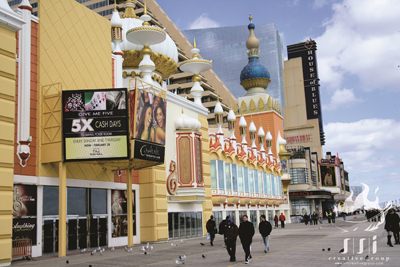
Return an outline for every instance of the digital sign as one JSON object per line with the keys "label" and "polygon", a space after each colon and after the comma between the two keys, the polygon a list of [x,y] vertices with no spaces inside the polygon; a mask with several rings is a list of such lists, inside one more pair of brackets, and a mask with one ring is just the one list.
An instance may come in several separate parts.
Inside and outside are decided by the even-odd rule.
{"label": "digital sign", "polygon": [[110,159],[125,159],[129,158],[128,143],[129,130],[128,123],[127,94],[127,88],[121,88],[118,89],[76,90],[62,91],[63,117],[64,160],[65,161],[99,160]]}

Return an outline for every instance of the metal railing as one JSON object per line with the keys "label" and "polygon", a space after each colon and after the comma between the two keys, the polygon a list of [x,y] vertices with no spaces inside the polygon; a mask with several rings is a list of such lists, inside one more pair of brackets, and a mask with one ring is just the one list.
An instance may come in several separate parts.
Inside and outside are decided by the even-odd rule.
{"label": "metal railing", "polygon": [[27,257],[30,259],[32,256],[32,241],[29,239],[21,239],[17,240],[12,240],[12,257]]}

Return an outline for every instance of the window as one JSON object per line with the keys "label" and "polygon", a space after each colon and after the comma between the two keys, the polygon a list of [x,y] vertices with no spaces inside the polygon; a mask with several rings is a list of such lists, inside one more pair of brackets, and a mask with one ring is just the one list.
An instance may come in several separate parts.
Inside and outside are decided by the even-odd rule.
{"label": "window", "polygon": [[242,192],[244,191],[243,188],[244,190],[243,185],[243,167],[238,167],[238,190]]}
{"label": "window", "polygon": [[216,160],[210,160],[211,176],[211,188],[213,189],[217,189],[217,175],[216,164]]}
{"label": "window", "polygon": [[272,183],[271,184],[272,194],[275,195],[275,177],[274,179],[275,176],[271,174],[271,181]]}
{"label": "window", "polygon": [[254,193],[254,187],[253,172],[254,174],[253,170],[249,170],[249,191],[250,193]]}
{"label": "window", "polygon": [[312,175],[311,179],[312,179],[313,186],[317,186],[316,172],[314,171],[312,171]]}
{"label": "window", "polygon": [[275,187],[274,191],[275,189],[275,195],[280,195],[279,188],[280,188],[279,183],[279,176],[274,176],[274,181]]}
{"label": "window", "polygon": [[182,213],[168,213],[168,230],[170,239],[183,238],[188,237],[201,236],[203,235],[202,226],[202,212],[186,212]]}
{"label": "window", "polygon": [[91,214],[107,214],[107,190],[105,189],[90,189],[90,204]]}
{"label": "window", "polygon": [[290,168],[290,178],[292,179],[291,184],[308,184],[308,169],[306,168]]}
{"label": "window", "polygon": [[258,191],[259,193],[263,193],[263,177],[262,179],[263,172],[258,172]]}
{"label": "window", "polygon": [[272,194],[271,187],[272,183],[271,178],[271,174],[267,174],[266,177],[267,193],[268,194]]}
{"label": "window", "polygon": [[232,164],[232,176],[233,190],[236,191],[238,190],[237,181],[237,166],[234,164]]}
{"label": "window", "polygon": [[216,224],[217,229],[219,225],[222,220],[222,211],[213,211],[213,213],[214,219],[216,223]]}
{"label": "window", "polygon": [[43,186],[43,215],[58,215],[59,213],[59,188],[57,187],[47,186]]}
{"label": "window", "polygon": [[246,167],[244,167],[244,186],[245,192],[249,192],[249,188],[248,177],[248,168]]}
{"label": "window", "polygon": [[264,183],[263,181],[264,185],[264,192],[263,190],[264,194],[268,194],[268,189],[267,191],[268,187],[267,182],[266,173],[263,173],[263,179]]}
{"label": "window", "polygon": [[256,170],[254,170],[254,179],[255,189],[255,193],[259,193],[259,189],[258,176],[258,171]]}
{"label": "window", "polygon": [[84,215],[88,214],[87,196],[87,192],[86,188],[78,188],[68,187],[67,190],[67,214],[70,215]]}
{"label": "window", "polygon": [[218,164],[218,179],[219,189],[223,189],[225,188],[224,183],[224,162],[219,160],[217,160]]}
{"label": "window", "polygon": [[226,188],[227,190],[231,190],[232,189],[231,182],[231,174],[230,165],[232,164],[226,163],[225,164],[225,172],[226,184]]}
{"label": "window", "polygon": [[311,210],[311,205],[309,200],[299,199],[293,199],[295,200],[291,200],[292,210],[292,215],[303,215],[306,213],[308,213],[309,214]]}

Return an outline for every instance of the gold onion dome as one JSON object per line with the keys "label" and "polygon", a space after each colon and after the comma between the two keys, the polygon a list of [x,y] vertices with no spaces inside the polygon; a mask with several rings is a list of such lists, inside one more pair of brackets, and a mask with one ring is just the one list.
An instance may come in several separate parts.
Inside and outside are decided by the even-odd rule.
{"label": "gold onion dome", "polygon": [[250,13],[250,23],[248,26],[249,32],[250,30],[250,35],[246,43],[248,57],[249,59],[248,63],[241,72],[240,77],[240,83],[246,91],[252,88],[256,88],[248,92],[248,94],[259,93],[266,93],[265,90],[270,82],[270,74],[266,67],[260,64],[259,59],[259,54],[260,50],[258,49],[259,45],[259,41],[254,34],[255,26],[252,21],[253,19]]}

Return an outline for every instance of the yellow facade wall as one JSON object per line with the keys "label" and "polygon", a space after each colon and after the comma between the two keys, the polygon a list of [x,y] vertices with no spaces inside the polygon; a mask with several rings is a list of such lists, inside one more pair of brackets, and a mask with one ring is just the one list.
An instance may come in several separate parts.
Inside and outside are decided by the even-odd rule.
{"label": "yellow facade wall", "polygon": [[0,27],[0,82],[1,86],[0,93],[0,264],[11,262],[12,256],[12,218],[13,186],[14,147],[14,131],[15,109],[15,95],[16,63],[15,59],[16,49],[16,36],[15,31]]}
{"label": "yellow facade wall", "polygon": [[[112,88],[112,70],[110,22],[102,16],[73,0],[40,0],[39,5],[39,16],[38,45],[39,49],[38,66],[39,72],[38,87],[39,95],[38,99],[39,124],[40,129],[38,143],[40,153],[39,158],[38,175],[46,177],[58,177],[58,162],[62,161],[61,94],[61,90]],[[91,180],[113,181],[113,173],[109,170],[104,170],[98,165],[67,163],[67,178]]]}

